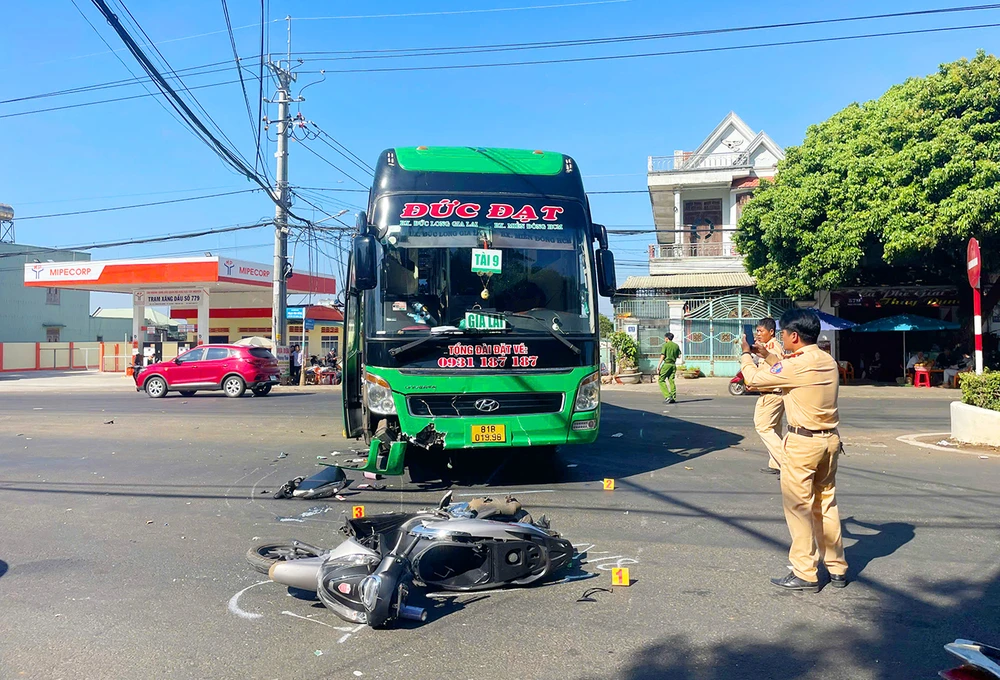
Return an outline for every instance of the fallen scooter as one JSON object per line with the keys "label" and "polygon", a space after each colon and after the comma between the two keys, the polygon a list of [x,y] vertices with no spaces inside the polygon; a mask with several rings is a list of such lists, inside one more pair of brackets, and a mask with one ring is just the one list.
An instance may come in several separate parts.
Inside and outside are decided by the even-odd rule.
{"label": "fallen scooter", "polygon": [[945,645],[945,650],[962,661],[962,665],[952,669],[940,672],[939,675],[947,680],[1000,680],[1000,649],[969,640],[959,639],[952,643]]}
{"label": "fallen scooter", "polygon": [[486,498],[452,505],[450,491],[435,509],[409,513],[388,513],[367,518],[348,519],[343,530],[349,538],[331,551],[295,541],[289,543],[265,542],[251,548],[247,559],[256,570],[266,571],[273,582],[316,592],[321,602],[344,620],[384,628],[397,619],[426,620],[426,610],[406,604],[413,583],[436,589],[465,592],[485,590],[503,586],[529,585],[546,579],[571,563],[573,546],[551,529],[544,516],[535,522],[517,500],[509,497],[501,502]]}

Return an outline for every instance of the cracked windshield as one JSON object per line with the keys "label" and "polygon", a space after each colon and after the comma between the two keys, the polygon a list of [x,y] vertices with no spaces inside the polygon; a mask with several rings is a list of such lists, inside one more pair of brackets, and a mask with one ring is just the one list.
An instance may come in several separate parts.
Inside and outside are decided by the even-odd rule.
{"label": "cracked windshield", "polygon": [[[566,334],[593,332],[592,293],[588,284],[589,259],[582,210],[577,206],[551,204],[527,205],[489,204],[441,200],[436,203],[406,202],[395,215],[414,215],[389,226],[383,245],[381,314],[375,313],[377,335],[425,334],[431,331],[461,330],[527,332],[538,333],[549,329]],[[488,219],[433,219],[432,214],[469,215],[476,209]]]}

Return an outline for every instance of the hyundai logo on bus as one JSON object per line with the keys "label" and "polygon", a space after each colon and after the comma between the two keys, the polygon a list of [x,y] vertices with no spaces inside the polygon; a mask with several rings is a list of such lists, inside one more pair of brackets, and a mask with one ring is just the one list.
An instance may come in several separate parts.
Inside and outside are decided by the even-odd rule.
{"label": "hyundai logo on bus", "polygon": [[484,398],[476,401],[474,405],[476,409],[482,412],[494,412],[500,408],[499,402],[493,399],[488,398]]}

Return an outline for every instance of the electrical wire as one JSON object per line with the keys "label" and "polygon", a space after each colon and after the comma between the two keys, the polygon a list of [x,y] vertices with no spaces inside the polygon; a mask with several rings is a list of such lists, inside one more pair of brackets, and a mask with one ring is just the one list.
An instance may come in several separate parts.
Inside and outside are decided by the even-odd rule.
{"label": "electrical wire", "polygon": [[[187,127],[197,132],[202,141],[211,148],[224,163],[260,187],[276,205],[283,208],[287,214],[298,219],[302,220],[284,205],[281,197],[274,194],[266,179],[262,179],[248,164],[234,148],[227,146],[210,131],[167,81],[112,11],[104,0],[92,0],[108,21],[136,59],[140,62],[147,74],[154,79],[158,87],[173,107],[184,119]],[[126,12],[132,17],[127,8],[119,2]],[[140,31],[150,40],[140,26]],[[204,111],[195,98],[196,105]],[[132,21],[136,23],[133,16]]]}
{"label": "electrical wire", "polygon": [[359,157],[321,128],[314,122],[310,121],[309,124],[316,129],[317,138],[351,163],[363,172],[369,175],[374,175],[374,168]]}
{"label": "electrical wire", "polygon": [[[855,40],[942,33],[1000,27],[1000,23],[989,23],[936,28],[881,32],[819,38],[779,41],[718,47],[598,56],[486,63],[419,66],[325,70],[327,74],[416,72],[421,71],[437,71],[577,63],[584,63],[683,55],[729,52],[733,51],[839,42]],[[322,59],[305,59],[302,61],[325,61]]]}
{"label": "electrical wire", "polygon": [[407,48],[397,48],[370,50],[312,51],[298,52],[298,56],[337,55],[328,57],[329,61],[364,59],[407,58],[422,56],[442,56],[586,46],[705,36],[765,30],[795,28],[874,20],[904,18],[1000,9],[1000,3],[985,4],[910,11],[791,22],[649,34],[643,34],[608,37],[546,41],[441,47]]}
{"label": "electrical wire", "polygon": [[264,164],[261,152],[259,137],[259,126],[255,124],[253,115],[245,82],[243,76],[243,70],[241,66],[241,62],[232,28],[228,7],[226,0],[221,0],[221,3],[237,73],[238,74],[251,132],[255,139],[256,151],[254,170],[261,173],[261,168]]}
{"label": "electrical wire", "polygon": [[[150,97],[158,98],[161,93],[157,92],[150,92],[145,94],[140,94],[72,104],[18,112],[0,115],[0,119],[3,119],[56,111],[79,108],[102,104],[119,102]],[[188,86],[177,88],[177,92],[188,92],[238,83],[238,79],[221,82],[194,86]],[[183,125],[183,121],[177,119]]]}
{"label": "electrical wire", "polygon": [[267,218],[263,218],[256,223],[205,229],[198,231],[139,238],[110,242],[99,242],[82,245],[42,247],[37,247],[19,251],[9,251],[0,253],[0,259],[22,256],[59,250],[87,250],[107,248],[190,239],[215,234],[261,228],[272,225],[274,220]]}
{"label": "electrical wire", "polygon": [[559,9],[586,6],[626,3],[631,0],[592,0],[584,2],[579,2],[530,6],[498,8],[474,9],[443,11],[418,12],[391,14],[331,16],[319,17],[293,17],[294,21],[352,20],[361,19],[402,18],[490,13],[506,12],[530,10]]}
{"label": "electrical wire", "polygon": [[137,204],[93,209],[59,213],[17,217],[17,221],[41,219],[99,213],[179,203],[256,192],[262,190],[258,189],[245,189],[242,190],[198,196]]}
{"label": "electrical wire", "polygon": [[302,140],[297,140],[304,149],[318,158],[322,161],[359,185],[367,189],[367,185],[362,182],[351,175],[335,164],[330,161],[322,155],[317,152],[310,147]]}

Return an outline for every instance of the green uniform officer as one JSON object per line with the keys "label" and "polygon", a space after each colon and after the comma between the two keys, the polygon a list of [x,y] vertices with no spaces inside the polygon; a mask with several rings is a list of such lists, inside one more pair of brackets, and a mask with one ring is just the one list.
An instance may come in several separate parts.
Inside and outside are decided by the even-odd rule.
{"label": "green uniform officer", "polygon": [[[662,348],[660,360],[658,367],[658,380],[659,388],[666,403],[676,403],[676,386],[675,382],[676,362],[681,354],[680,346],[673,341],[674,335],[668,332],[665,336],[666,340]],[[669,380],[669,388],[666,384]]]}

